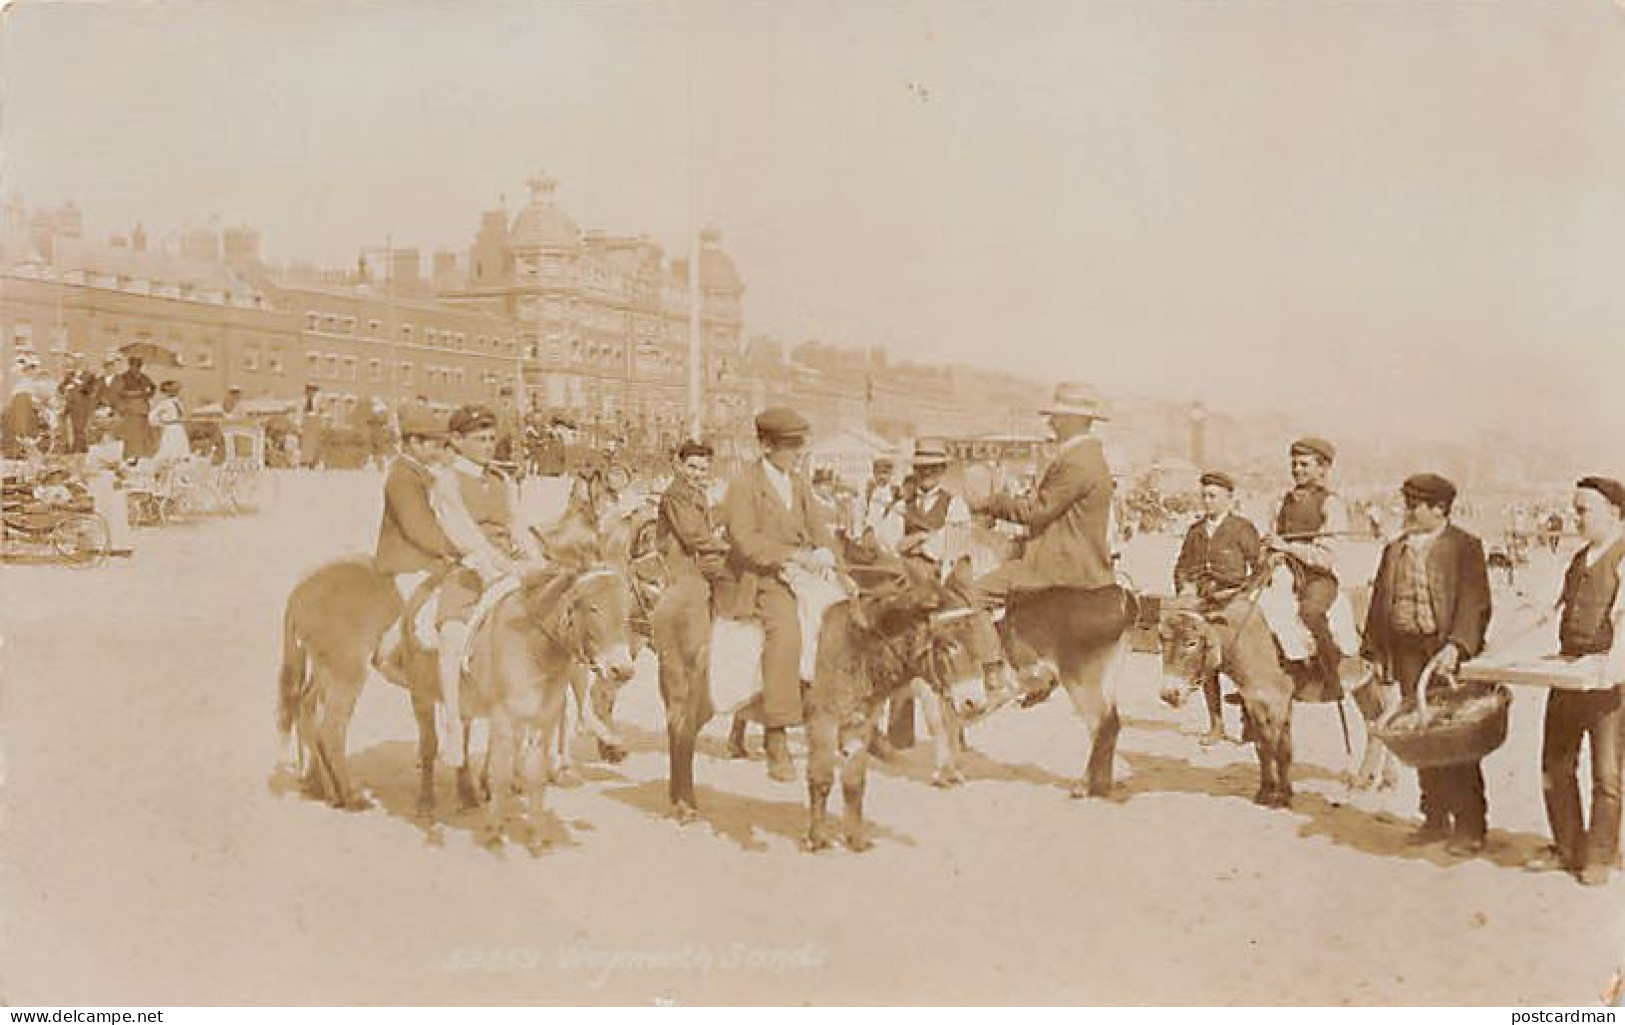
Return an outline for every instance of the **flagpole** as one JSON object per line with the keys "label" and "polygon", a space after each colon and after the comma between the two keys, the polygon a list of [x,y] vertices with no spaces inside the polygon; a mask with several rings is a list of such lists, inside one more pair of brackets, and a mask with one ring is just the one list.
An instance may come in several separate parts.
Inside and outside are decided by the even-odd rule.
{"label": "flagpole", "polygon": [[690,436],[696,439],[701,438],[703,426],[703,350],[701,308],[700,264],[701,248],[697,215],[697,173],[695,164],[694,39],[691,7],[688,14],[687,123],[688,219],[687,223],[689,256],[687,268],[688,302],[688,375],[687,390]]}

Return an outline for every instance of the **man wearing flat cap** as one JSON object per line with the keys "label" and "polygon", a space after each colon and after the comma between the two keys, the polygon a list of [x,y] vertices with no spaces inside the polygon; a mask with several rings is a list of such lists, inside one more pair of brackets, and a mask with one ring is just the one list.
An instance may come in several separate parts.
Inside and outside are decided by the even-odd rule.
{"label": "man wearing flat cap", "polygon": [[[1614,478],[1590,476],[1578,480],[1572,500],[1584,544],[1570,562],[1557,606],[1543,617],[1543,623],[1557,617],[1559,654],[1576,662],[1590,677],[1588,689],[1551,689],[1547,695],[1541,761],[1544,801],[1553,838],[1553,846],[1526,866],[1533,870],[1563,870],[1576,874],[1585,885],[1605,885],[1619,854],[1621,811],[1621,766],[1625,727],[1625,587],[1625,484]],[[1583,816],[1577,772],[1581,747],[1589,736],[1592,783],[1589,829]]]}
{"label": "man wearing flat cap", "polygon": [[69,353],[69,366],[57,389],[62,399],[67,429],[67,452],[81,454],[88,451],[88,424],[95,409],[100,388],[98,379],[86,366],[85,357],[81,352]]}
{"label": "man wearing flat cap", "polygon": [[1298,439],[1290,447],[1290,465],[1294,486],[1282,499],[1275,518],[1274,533],[1265,539],[1265,548],[1286,557],[1293,570],[1299,604],[1299,616],[1314,638],[1314,663],[1318,666],[1326,698],[1335,699],[1341,696],[1340,667],[1342,655],[1331,633],[1327,615],[1338,594],[1335,539],[1349,531],[1348,509],[1342,498],[1331,490],[1327,483],[1336,448],[1326,439],[1312,436]]}
{"label": "man wearing flat cap", "polygon": [[[1425,472],[1408,478],[1402,486],[1405,514],[1403,535],[1385,547],[1377,570],[1362,643],[1362,657],[1386,668],[1388,678],[1397,680],[1404,698],[1412,697],[1425,670],[1453,675],[1461,663],[1481,653],[1491,614],[1491,600],[1485,555],[1480,539],[1449,522],[1457,490],[1450,480]],[[1446,841],[1450,853],[1470,857],[1483,849],[1487,823],[1487,807],[1481,766],[1476,762],[1418,770],[1423,823],[1410,839],[1415,845]]]}
{"label": "man wearing flat cap", "polygon": [[747,466],[731,481],[722,508],[732,547],[729,555],[730,579],[718,592],[719,614],[760,619],[765,632],[762,660],[765,742],[770,778],[791,783],[796,777],[788,746],[786,728],[802,721],[800,664],[802,643],[795,595],[782,574],[791,564],[815,572],[835,566],[829,531],[800,467],[810,424],[799,414],[788,407],[773,407],[758,415],[755,422],[763,457]]}
{"label": "man wearing flat cap", "polygon": [[[1188,529],[1173,570],[1176,595],[1195,600],[1203,611],[1215,611],[1234,595],[1258,572],[1262,561],[1262,544],[1257,530],[1249,520],[1235,512],[1235,482],[1228,474],[1211,470],[1200,475],[1203,516]],[[1210,730],[1200,741],[1205,747],[1224,739],[1223,710],[1217,672],[1201,681],[1210,721]]]}

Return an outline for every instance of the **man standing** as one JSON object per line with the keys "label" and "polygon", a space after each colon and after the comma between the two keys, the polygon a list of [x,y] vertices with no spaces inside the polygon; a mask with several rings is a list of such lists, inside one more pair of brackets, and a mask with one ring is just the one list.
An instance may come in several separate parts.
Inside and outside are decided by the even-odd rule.
{"label": "man standing", "polygon": [[69,368],[57,389],[63,403],[67,433],[67,452],[81,454],[88,452],[88,423],[96,408],[100,384],[95,375],[87,369],[84,354],[75,352],[69,355]]}
{"label": "man standing", "polygon": [[119,416],[118,432],[123,445],[123,457],[127,462],[151,456],[156,449],[155,433],[148,421],[152,400],[158,386],[143,371],[142,357],[130,356],[127,360],[127,370],[116,377],[113,388],[114,407]]}
{"label": "man standing", "polygon": [[[1576,873],[1585,885],[1604,885],[1618,856],[1621,811],[1622,731],[1625,727],[1625,602],[1620,584],[1625,551],[1625,485],[1615,479],[1591,476],[1579,480],[1572,500],[1584,544],[1568,566],[1559,603],[1559,654],[1585,660],[1596,687],[1584,690],[1552,689],[1547,696],[1541,764],[1545,806],[1553,837],[1553,847],[1530,863],[1531,870],[1564,870]],[[1581,744],[1589,736],[1592,783],[1590,829],[1582,817],[1577,769]]]}
{"label": "man standing", "polygon": [[[1203,516],[1188,529],[1173,570],[1176,595],[1195,600],[1204,611],[1216,610],[1232,597],[1258,572],[1262,559],[1262,546],[1257,530],[1249,520],[1235,512],[1235,480],[1223,472],[1211,471],[1201,474]],[[1211,727],[1199,742],[1206,747],[1224,739],[1223,708],[1217,671],[1203,678],[1202,686]]]}
{"label": "man standing", "polygon": [[[1040,412],[1046,414],[1059,445],[1030,496],[996,495],[972,510],[1027,527],[1028,537],[1020,556],[979,577],[974,586],[984,601],[1003,602],[1012,592],[1060,587],[1094,590],[1115,586],[1115,576],[1109,532],[1114,484],[1100,440],[1091,433],[1096,423],[1107,419],[1101,400],[1092,387],[1067,382],[1057,387],[1053,404]],[[1053,667],[1039,664],[1035,654],[1013,644],[1007,653],[1025,689],[1046,696],[1058,678]],[[1014,639],[1006,632],[1007,645]]]}
{"label": "man standing", "polygon": [[[1460,663],[1481,653],[1492,610],[1486,560],[1481,540],[1449,522],[1457,491],[1453,483],[1437,474],[1425,473],[1409,477],[1401,487],[1406,512],[1403,535],[1385,547],[1379,564],[1365,626],[1362,657],[1384,666],[1400,686],[1403,697],[1412,698],[1425,671],[1454,674]],[[1423,823],[1410,840],[1416,845],[1448,840],[1447,851],[1460,856],[1472,856],[1483,849],[1487,824],[1487,807],[1481,765],[1476,762],[1418,770]]]}
{"label": "man standing", "polygon": [[793,782],[796,777],[788,746],[786,728],[802,721],[800,661],[802,642],[796,599],[783,573],[791,565],[816,573],[835,565],[828,529],[817,510],[817,503],[799,470],[809,429],[807,421],[792,409],[777,406],[761,413],[754,422],[764,457],[746,466],[730,484],[724,503],[724,517],[732,543],[730,555],[731,585],[718,604],[736,618],[758,618],[765,632],[762,662],[765,739],[769,776],[779,782]]}
{"label": "man standing", "polygon": [[320,464],[325,427],[322,416],[322,405],[319,394],[319,386],[314,383],[307,383],[304,387],[304,393],[299,422],[300,427],[299,438],[300,462],[305,468],[314,469]]}
{"label": "man standing", "polygon": [[1342,655],[1333,639],[1327,615],[1338,594],[1334,538],[1349,532],[1346,503],[1327,486],[1327,478],[1335,456],[1335,447],[1324,438],[1306,437],[1293,442],[1290,448],[1291,474],[1295,485],[1283,498],[1276,516],[1273,534],[1265,540],[1266,549],[1286,556],[1293,570],[1299,603],[1299,616],[1313,637],[1315,651],[1312,657],[1322,680],[1324,695],[1341,696],[1340,664]]}

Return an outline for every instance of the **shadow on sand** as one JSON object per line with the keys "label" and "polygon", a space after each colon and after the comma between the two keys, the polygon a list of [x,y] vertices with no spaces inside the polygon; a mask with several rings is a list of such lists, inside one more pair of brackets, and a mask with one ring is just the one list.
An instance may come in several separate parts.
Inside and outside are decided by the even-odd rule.
{"label": "shadow on sand", "polygon": [[[486,809],[463,809],[455,791],[454,773],[444,765],[437,767],[435,808],[430,816],[420,816],[417,807],[418,770],[415,741],[386,741],[348,756],[352,777],[370,798],[369,806],[358,811],[378,811],[418,828],[430,846],[443,846],[448,832],[461,832],[497,853],[507,846],[518,845],[534,855],[577,845],[576,834],[596,828],[584,819],[563,820],[547,804],[547,792],[559,784],[543,787],[531,800],[526,815],[511,817],[504,827],[505,844],[488,843]],[[600,784],[625,782],[626,777],[608,767],[577,762],[575,768],[581,782]],[[273,794],[311,797],[301,780],[285,769],[273,774],[268,786]]]}

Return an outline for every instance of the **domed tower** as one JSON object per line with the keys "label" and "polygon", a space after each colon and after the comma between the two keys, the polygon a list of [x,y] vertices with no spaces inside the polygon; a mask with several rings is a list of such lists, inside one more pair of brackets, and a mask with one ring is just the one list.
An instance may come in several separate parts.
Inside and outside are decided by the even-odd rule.
{"label": "domed tower", "polygon": [[531,191],[531,201],[515,216],[509,231],[509,244],[514,260],[515,277],[520,284],[544,280],[559,281],[580,256],[581,234],[574,221],[556,205],[552,198],[558,183],[548,175],[537,175],[527,183]]}
{"label": "domed tower", "polygon": [[[529,179],[531,201],[515,216],[506,234],[511,280],[512,314],[519,326],[521,343],[527,356],[537,361],[548,388],[550,404],[573,404],[581,385],[568,380],[580,356],[580,341],[575,320],[578,315],[584,250],[581,232],[573,220],[553,201],[558,181],[543,173]],[[573,397],[564,401],[562,389]]]}

